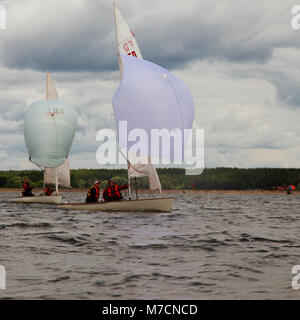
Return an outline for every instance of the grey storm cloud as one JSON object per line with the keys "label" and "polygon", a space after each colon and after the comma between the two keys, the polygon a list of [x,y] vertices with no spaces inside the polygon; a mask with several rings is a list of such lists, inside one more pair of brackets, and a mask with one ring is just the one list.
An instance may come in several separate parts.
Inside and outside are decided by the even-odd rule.
{"label": "grey storm cloud", "polygon": [[108,7],[112,10],[109,1],[104,2],[100,4],[93,1],[59,1],[55,0],[51,1],[44,1],[30,0],[28,1],[15,1],[8,6],[7,15],[7,29],[2,38],[0,45],[1,59],[4,66],[11,68],[40,70],[65,71],[104,70],[111,69],[113,60],[110,56],[114,48],[114,43],[106,40],[112,32],[112,26],[113,20],[108,11]]}
{"label": "grey storm cloud", "polygon": [[262,64],[255,62],[244,64],[232,63],[230,66],[230,70],[226,70],[226,73],[232,78],[239,79],[256,78],[266,80],[274,86],[277,98],[284,106],[292,108],[300,108],[300,64],[298,63],[300,51],[300,48],[295,48],[291,46],[286,48],[274,48],[273,50],[272,59]]}
{"label": "grey storm cloud", "polygon": [[[140,47],[145,58],[170,68],[180,68],[197,59],[221,59],[240,62],[255,61],[263,63],[271,57],[274,46],[300,45],[300,41],[295,35],[290,34],[291,29],[290,25],[292,1],[257,1],[243,0],[239,1],[193,0],[184,2],[167,0],[161,1],[153,0],[142,2],[121,0],[117,3],[135,33]],[[96,71],[115,70],[117,66],[115,55],[114,31],[112,5],[110,1],[52,0],[16,0],[8,4],[8,26],[0,45],[0,58],[5,66],[11,68],[60,71]]]}

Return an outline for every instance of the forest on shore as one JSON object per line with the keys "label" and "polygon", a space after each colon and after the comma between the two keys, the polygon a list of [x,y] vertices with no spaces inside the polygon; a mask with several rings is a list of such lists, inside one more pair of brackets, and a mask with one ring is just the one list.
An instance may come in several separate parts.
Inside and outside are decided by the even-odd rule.
{"label": "forest on shore", "polygon": [[[201,175],[185,175],[185,169],[169,168],[157,169],[163,189],[168,189],[185,190],[192,189],[199,190],[203,189],[208,190],[253,190],[257,189],[268,190],[272,190],[280,186],[295,185],[297,190],[300,190],[300,169],[262,168],[247,169],[233,168],[219,168],[205,169]],[[73,188],[87,188],[91,186],[95,180],[103,180],[101,187],[105,186],[109,178],[119,184],[127,184],[127,170],[123,169],[73,169],[71,172],[71,184]],[[8,171],[0,171],[0,188],[10,188],[21,187],[24,179],[28,179],[32,186],[36,188],[43,186],[43,171],[37,170],[12,170]],[[138,188],[144,189],[148,188],[148,182],[147,178],[137,179],[137,184]]]}

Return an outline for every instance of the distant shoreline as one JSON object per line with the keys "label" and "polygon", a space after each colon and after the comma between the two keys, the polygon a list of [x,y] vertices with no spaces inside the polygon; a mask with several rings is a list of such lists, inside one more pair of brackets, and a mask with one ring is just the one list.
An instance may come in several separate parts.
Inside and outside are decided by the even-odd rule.
{"label": "distant shoreline", "polygon": [[[165,193],[175,193],[184,191],[189,192],[194,188],[196,192],[265,192],[274,188],[285,188],[289,185],[293,185],[300,190],[300,169],[293,169],[259,168],[249,169],[227,168],[217,168],[211,169],[205,168],[201,175],[186,175],[184,169],[172,168],[156,168],[163,190],[169,190]],[[128,180],[127,170],[123,169],[75,169],[70,171],[72,186],[80,189],[73,192],[81,192],[82,188],[87,188],[91,186],[95,180],[100,180],[104,182],[109,180],[113,180],[118,184],[127,184]],[[43,172],[40,170],[12,170],[8,171],[0,171],[0,187],[5,188],[12,188],[8,186],[21,187],[24,179],[28,179],[32,185],[41,188],[44,181]],[[148,178],[144,177],[138,180],[138,188],[146,190],[149,186]]]}
{"label": "distant shoreline", "polygon": [[[201,193],[205,194],[205,193],[228,194],[286,194],[286,191],[277,191],[257,189],[258,190],[206,190],[202,189],[198,190],[183,190],[170,189],[166,190],[163,190],[163,193],[168,194],[197,194]],[[86,193],[88,189],[88,188],[73,188],[69,189],[60,189],[58,190],[62,193]],[[0,193],[13,193],[11,192],[21,193],[21,188],[0,188]],[[40,188],[34,188],[33,193],[40,194],[43,190]],[[139,192],[145,193],[149,193],[149,190],[144,190],[140,189]],[[300,194],[300,191],[292,191],[293,194]]]}

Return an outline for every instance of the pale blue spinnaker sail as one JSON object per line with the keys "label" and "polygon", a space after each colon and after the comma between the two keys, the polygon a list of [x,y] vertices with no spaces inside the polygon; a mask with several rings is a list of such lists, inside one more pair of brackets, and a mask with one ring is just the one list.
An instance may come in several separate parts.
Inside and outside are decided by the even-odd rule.
{"label": "pale blue spinnaker sail", "polygon": [[24,130],[25,143],[28,151],[30,161],[40,167],[47,168],[55,168],[66,162],[76,131],[78,118],[75,109],[68,103],[60,99],[53,99],[51,100],[47,100],[37,101],[30,105],[25,115]]}

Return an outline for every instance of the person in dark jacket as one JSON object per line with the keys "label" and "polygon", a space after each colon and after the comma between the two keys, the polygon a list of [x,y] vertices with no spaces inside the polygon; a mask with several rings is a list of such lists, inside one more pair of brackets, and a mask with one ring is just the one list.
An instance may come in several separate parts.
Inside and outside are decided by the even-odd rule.
{"label": "person in dark jacket", "polygon": [[112,201],[119,200],[123,199],[122,195],[120,191],[128,188],[128,185],[129,184],[120,186],[115,184],[114,181],[110,180],[108,181],[108,185],[106,188],[103,193],[103,199],[106,201]]}
{"label": "person in dark jacket", "polygon": [[87,193],[86,202],[98,202],[99,197],[100,193],[100,185],[101,181],[97,181],[99,180],[95,181],[93,186],[89,188],[88,192]]}
{"label": "person in dark jacket", "polygon": [[34,196],[34,194],[32,192],[33,187],[31,187],[28,180],[24,180],[24,182],[22,186],[23,187],[22,196],[25,197]]}

